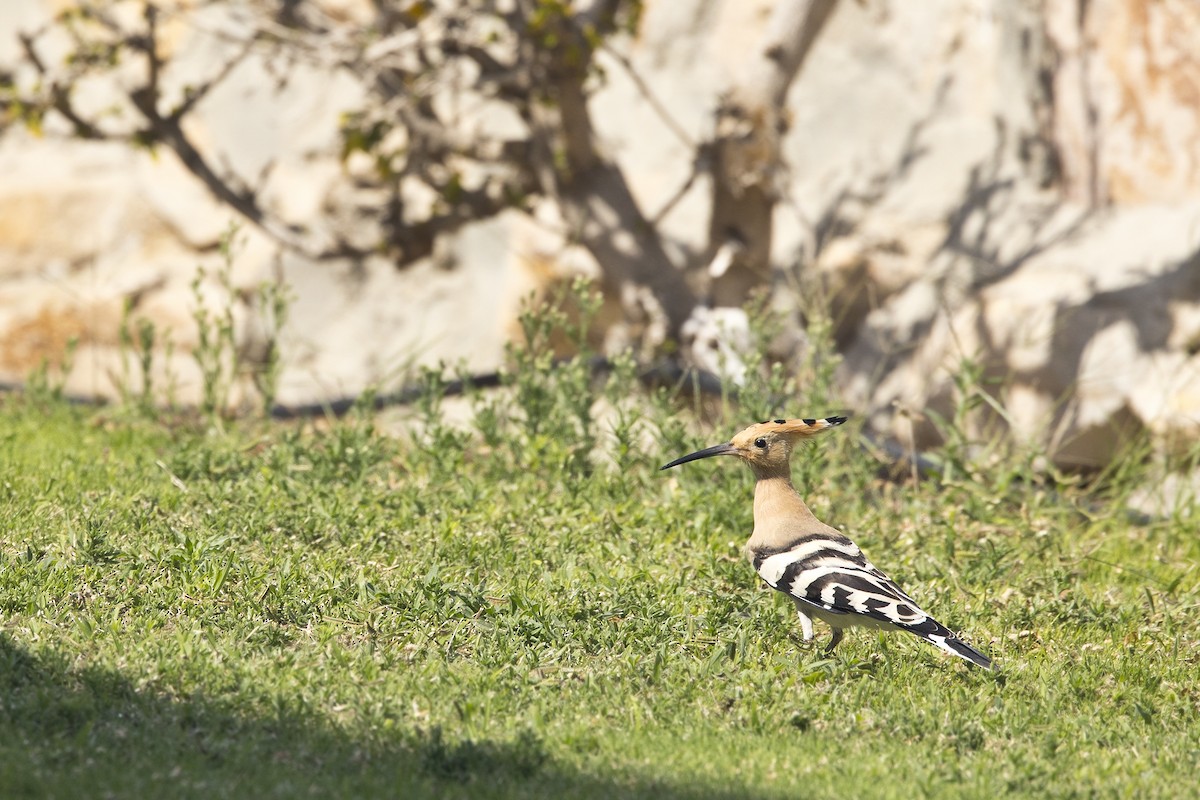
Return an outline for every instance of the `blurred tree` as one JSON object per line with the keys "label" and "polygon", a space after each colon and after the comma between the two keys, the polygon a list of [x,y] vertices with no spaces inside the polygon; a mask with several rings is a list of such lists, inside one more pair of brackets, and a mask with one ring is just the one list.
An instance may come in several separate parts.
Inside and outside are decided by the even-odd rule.
{"label": "blurred tree", "polygon": [[[229,55],[201,82],[178,91],[165,88],[172,52],[163,44],[163,21],[195,10],[193,3],[77,0],[44,30],[19,34],[25,60],[38,77],[31,86],[0,79],[0,125],[19,119],[36,130],[52,114],[67,120],[74,136],[169,148],[214,195],[283,245],[315,258],[350,257],[385,252],[401,267],[434,253],[437,239],[468,223],[545,198],[555,203],[573,241],[588,249],[600,266],[608,293],[622,298],[635,286],[660,306],[669,336],[676,339],[697,305],[739,306],[766,281],[787,91],[837,0],[777,0],[759,46],[748,56],[718,110],[713,140],[697,144],[694,163],[711,173],[713,192],[710,243],[702,264],[674,264],[655,225],[640,208],[620,167],[597,147],[589,101],[598,84],[595,54],[613,35],[636,30],[642,8],[639,0],[370,0],[370,24],[331,14],[323,3],[294,0],[210,0],[207,5],[226,5],[240,23],[222,31]],[[332,224],[329,230],[301,230],[280,220],[258,194],[258,182],[236,174],[224,153],[210,151],[188,134],[188,115],[245,60],[252,57],[307,64],[353,76],[364,92],[361,107],[342,121],[343,159],[368,157],[373,168],[353,212],[368,219],[375,233],[365,241]],[[87,113],[78,101],[89,78],[121,70],[128,113]],[[491,130],[463,125],[458,112],[464,95],[504,110],[518,123]],[[66,58],[49,58],[65,45]]]}

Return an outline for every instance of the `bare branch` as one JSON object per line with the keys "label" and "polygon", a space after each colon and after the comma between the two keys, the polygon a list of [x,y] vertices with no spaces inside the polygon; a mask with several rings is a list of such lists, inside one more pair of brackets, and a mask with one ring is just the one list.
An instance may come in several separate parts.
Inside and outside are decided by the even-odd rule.
{"label": "bare branch", "polygon": [[490,179],[477,189],[460,191],[445,213],[433,215],[420,222],[398,224],[390,237],[393,254],[401,263],[409,263],[432,254],[437,238],[452,233],[470,222],[490,218],[516,205],[520,198],[529,194],[532,188],[531,183],[526,177],[518,176],[512,179],[496,178]]}
{"label": "bare branch", "polygon": [[146,89],[152,95],[149,101],[157,107],[160,93],[160,60],[158,52],[157,21],[157,7],[152,3],[147,3],[144,12],[144,18],[146,25],[146,36],[145,51],[147,59],[147,80]]}
{"label": "bare branch", "polygon": [[696,143],[683,127],[669,112],[632,64],[630,59],[605,43],[603,47],[604,52],[618,62],[625,70],[639,92],[659,118],[684,146],[690,149],[696,148]]}
{"label": "bare branch", "polygon": [[39,74],[43,76],[48,75],[48,71],[43,61],[37,52],[35,42],[35,35],[24,33],[18,33],[18,39],[22,46],[22,50],[26,58]]}
{"label": "bare branch", "polygon": [[98,126],[82,117],[75,109],[71,99],[69,86],[64,86],[49,74],[44,62],[37,53],[34,35],[19,33],[18,38],[27,60],[49,86],[49,107],[57,111],[71,123],[75,136],[87,140],[98,140],[116,138],[105,133]]}
{"label": "bare branch", "polygon": [[445,42],[443,46],[444,52],[448,55],[466,57],[481,69],[477,89],[494,91],[497,96],[511,102],[526,102],[530,99],[531,87],[527,76],[517,67],[503,64],[484,48],[452,39]]}
{"label": "bare branch", "polygon": [[741,82],[743,91],[758,88],[766,94],[765,101],[775,108],[782,108],[789,88],[811,50],[812,46],[837,4],[837,0],[787,0],[776,3],[767,24],[764,36],[747,66]]}
{"label": "bare branch", "polygon": [[147,135],[148,140],[161,142],[174,151],[186,168],[206,186],[218,199],[227,204],[278,242],[290,248],[317,257],[321,255],[305,245],[293,231],[272,221],[258,205],[253,192],[248,187],[235,187],[232,177],[218,175],[199,151],[187,137],[177,119],[160,115],[154,103],[156,95],[147,86],[130,93],[130,99],[148,123]]}
{"label": "bare branch", "polygon": [[252,52],[255,42],[253,38],[245,41],[241,50],[225,63],[216,74],[197,87],[191,88],[187,91],[185,99],[173,110],[169,116],[176,121],[180,120],[194,109],[196,105],[206,97],[212,89],[220,85],[237,67],[241,65]]}
{"label": "bare branch", "polygon": [[[621,0],[574,0],[557,4],[534,0],[470,0],[409,6],[377,3],[372,26],[348,25],[312,4],[267,2],[236,4],[239,26],[203,28],[223,46],[227,56],[204,81],[177,98],[164,95],[171,56],[159,47],[169,9],[147,0],[138,31],[122,29],[107,3],[81,0],[83,10],[67,23],[79,59],[54,82],[55,68],[42,63],[43,107],[54,108],[85,138],[126,138],[170,149],[211,194],[285,247],[313,258],[385,253],[402,265],[432,254],[438,238],[543,194],[557,202],[572,240],[586,247],[601,265],[607,284],[624,296],[634,286],[642,298],[652,294],[665,313],[669,335],[677,335],[696,301],[682,270],[672,263],[654,225],[693,185],[705,162],[699,157],[694,174],[652,221],[645,218],[621,169],[597,147],[589,107],[595,50],[615,29],[628,2]],[[354,75],[367,98],[343,129],[345,154],[366,154],[345,203],[354,234],[339,233],[335,225],[312,232],[289,226],[265,207],[257,190],[267,175],[241,176],[225,162],[225,152],[205,149],[187,135],[189,117],[247,61],[255,56]],[[80,76],[113,70],[123,49],[139,55],[140,83],[128,95],[134,115],[130,133],[109,132],[73,107],[70,94]],[[469,109],[498,103],[519,115],[527,130],[503,135],[468,128]],[[613,54],[654,109],[685,147],[697,147],[625,57]],[[435,193],[429,208],[405,208],[414,185]],[[33,37],[26,44],[28,62],[38,64]],[[371,248],[361,244],[377,233]]]}
{"label": "bare branch", "polygon": [[687,178],[660,209],[651,216],[650,221],[653,226],[657,227],[674,209],[694,186],[698,178],[710,170],[711,166],[710,146],[701,147],[693,161],[692,168]]}

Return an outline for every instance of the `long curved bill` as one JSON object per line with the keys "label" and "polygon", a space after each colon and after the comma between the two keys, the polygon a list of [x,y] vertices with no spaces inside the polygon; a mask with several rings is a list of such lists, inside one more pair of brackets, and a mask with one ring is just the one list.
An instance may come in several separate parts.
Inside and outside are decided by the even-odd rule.
{"label": "long curved bill", "polygon": [[731,443],[724,443],[697,451],[679,458],[661,467],[660,470],[664,470],[679,465],[693,461],[720,455],[733,455],[737,453],[737,449]]}

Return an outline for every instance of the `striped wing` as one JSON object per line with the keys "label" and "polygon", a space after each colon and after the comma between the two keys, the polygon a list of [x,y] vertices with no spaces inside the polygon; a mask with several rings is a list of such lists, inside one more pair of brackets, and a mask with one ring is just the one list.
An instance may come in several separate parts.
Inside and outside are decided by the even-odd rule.
{"label": "striped wing", "polygon": [[[825,620],[837,628],[863,624],[867,620],[908,631],[941,649],[986,669],[992,669],[991,661],[925,612],[894,582],[869,562],[858,547],[846,537],[826,532],[803,537],[776,551],[760,550],[753,553],[753,565],[766,584],[795,598],[799,607],[806,606],[823,611]],[[837,623],[829,618],[830,614],[845,618]]]}
{"label": "striped wing", "polygon": [[[846,537],[821,533],[800,538],[778,552],[759,551],[754,553],[753,562],[755,569],[767,584],[807,605],[819,608],[828,613],[868,619],[909,629],[918,628],[930,618],[898,585],[871,564],[856,545]],[[847,625],[856,624],[848,618]]]}

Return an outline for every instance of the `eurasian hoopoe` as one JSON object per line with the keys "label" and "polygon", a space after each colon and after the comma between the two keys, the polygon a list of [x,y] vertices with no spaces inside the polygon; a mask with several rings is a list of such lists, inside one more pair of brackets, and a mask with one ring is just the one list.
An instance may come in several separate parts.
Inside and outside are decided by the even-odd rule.
{"label": "eurasian hoopoe", "polygon": [[905,630],[952,654],[988,670],[992,662],[926,613],[898,585],[872,565],[850,539],[816,519],[791,483],[789,457],[797,442],[844,423],[846,417],[830,417],[822,419],[776,420],[753,425],[735,435],[730,442],[710,447],[677,459],[663,466],[663,470],[691,461],[721,455],[734,455],[748,464],[756,476],[753,532],[746,546],[746,554],[761,578],[770,586],[789,595],[796,605],[805,642],[814,639],[812,618],[824,621],[832,628],[832,638],[825,652],[831,652],[842,639],[844,627]]}

